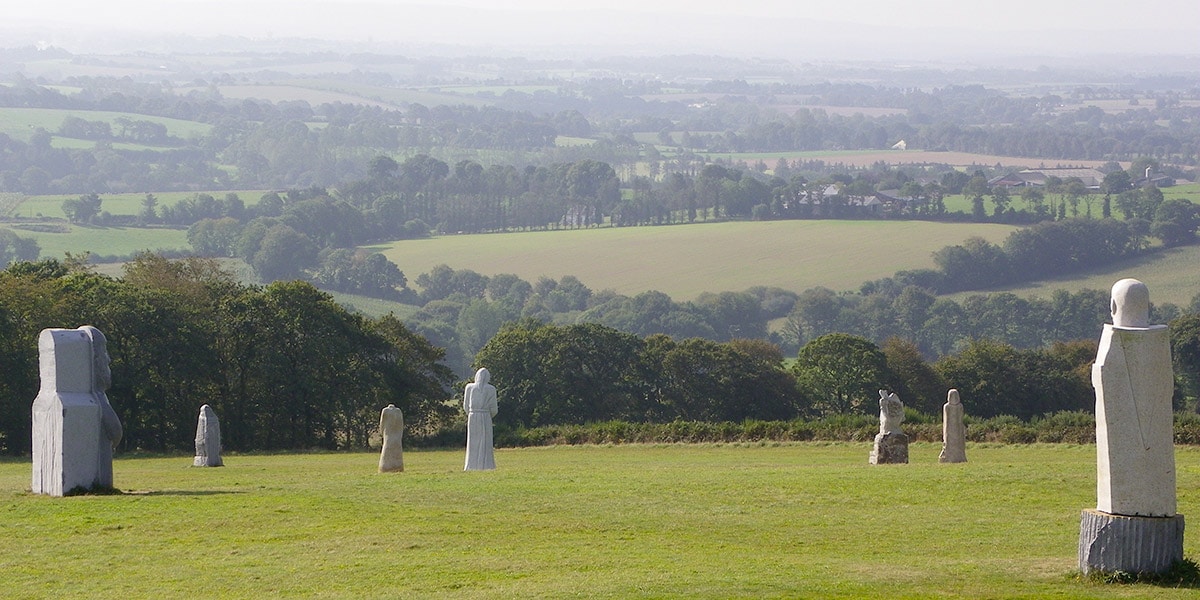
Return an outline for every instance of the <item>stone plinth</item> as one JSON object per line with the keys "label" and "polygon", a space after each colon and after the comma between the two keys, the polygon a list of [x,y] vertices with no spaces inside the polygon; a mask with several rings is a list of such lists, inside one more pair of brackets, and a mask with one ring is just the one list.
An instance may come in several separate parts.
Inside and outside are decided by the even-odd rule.
{"label": "stone plinth", "polygon": [[1184,516],[1179,514],[1169,517],[1146,517],[1115,515],[1092,509],[1082,511],[1078,552],[1079,568],[1083,573],[1100,572],[1159,573],[1166,571],[1175,563],[1183,559]]}
{"label": "stone plinth", "polygon": [[877,434],[874,440],[874,444],[869,460],[870,464],[908,464],[908,445],[909,441],[906,435],[897,431]]}

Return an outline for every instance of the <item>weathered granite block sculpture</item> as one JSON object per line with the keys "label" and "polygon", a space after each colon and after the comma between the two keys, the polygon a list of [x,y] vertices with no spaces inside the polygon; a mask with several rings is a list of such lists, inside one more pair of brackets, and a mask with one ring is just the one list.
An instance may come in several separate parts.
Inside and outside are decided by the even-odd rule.
{"label": "weathered granite block sculpture", "polygon": [[1112,286],[1112,324],[1105,324],[1091,376],[1096,393],[1097,449],[1097,509],[1083,511],[1079,547],[1079,567],[1083,571],[1161,572],[1183,557],[1183,516],[1177,514],[1172,411],[1173,378],[1168,327],[1149,324],[1149,292],[1143,283],[1133,279],[1123,279]]}
{"label": "weathered granite block sculpture", "polygon": [[464,470],[491,470],[496,468],[493,447],[493,418],[497,413],[497,393],[495,387],[489,384],[490,373],[485,367],[477,371],[474,382],[466,386],[464,396],[464,409],[467,414],[467,444],[465,465]]}
{"label": "weathered granite block sculpture", "polygon": [[400,472],[404,471],[402,440],[404,429],[404,423],[402,411],[393,404],[390,404],[381,411],[380,424],[379,425],[383,440],[379,463],[379,472]]}
{"label": "weathered granite block sculpture", "polygon": [[110,386],[111,376],[105,338],[97,328],[87,326],[76,329],[45,329],[38,335],[41,386],[32,408],[32,492],[60,496],[76,488],[91,489],[113,487],[112,451],[122,434],[120,421],[107,399],[105,391]]}
{"label": "weathered granite block sculpture", "polygon": [[880,400],[880,431],[874,439],[874,445],[869,458],[870,464],[908,464],[908,437],[899,429],[904,417],[904,408],[898,396],[885,390],[879,390]]}
{"label": "weathered granite block sculpture", "polygon": [[193,465],[197,467],[215,467],[224,466],[220,453],[222,448],[219,421],[214,411],[209,405],[205,404],[200,408],[195,441],[196,450]]}
{"label": "weathered granite block sculpture", "polygon": [[964,409],[961,402],[959,393],[957,389],[948,390],[947,402],[943,407],[943,447],[939,456],[939,463],[958,463],[967,462],[965,454],[965,437],[966,433],[964,421]]}

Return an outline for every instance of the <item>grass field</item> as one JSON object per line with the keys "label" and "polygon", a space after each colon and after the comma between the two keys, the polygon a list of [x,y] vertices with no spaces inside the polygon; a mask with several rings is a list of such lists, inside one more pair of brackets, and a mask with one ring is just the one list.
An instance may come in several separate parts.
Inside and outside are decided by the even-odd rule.
{"label": "grass field", "polygon": [[[1054,289],[1062,289],[1073,292],[1085,289],[1109,290],[1116,281],[1127,277],[1139,279],[1147,285],[1151,293],[1151,301],[1157,304],[1172,303],[1186,308],[1192,299],[1200,293],[1200,246],[1193,245],[1165,250],[1160,253],[1124,261],[1105,268],[1089,270],[1069,276],[1055,278],[1028,284],[992,289],[987,292],[1008,291],[1024,297],[1037,296],[1048,298]],[[948,296],[959,299],[978,292],[964,292]]]}
{"label": "grass field", "polygon": [[994,224],[953,224],[910,221],[773,221],[716,223],[678,226],[619,228],[450,236],[419,240],[404,240],[373,248],[382,252],[412,278],[444,263],[456,269],[470,269],[488,275],[511,272],[533,283],[542,275],[555,279],[572,274],[593,290],[612,289],[627,296],[650,290],[662,291],[678,301],[692,299],[704,292],[739,291],[758,285],[776,286],[799,292],[819,285],[839,291],[857,289],[862,282],[892,275],[898,270],[933,267],[932,252],[975,235],[999,243],[1014,227]]}
{"label": "grass field", "polygon": [[[938,465],[938,445],[914,444],[909,465],[868,466],[869,443],[772,445],[566,446],[497,450],[498,471],[463,473],[461,451],[408,452],[405,473],[378,475],[376,453],[226,456],[223,469],[190,469],[191,457],[117,459],[113,468],[121,495],[61,498],[30,495],[28,460],[0,462],[0,563],[7,598],[58,598],[85,589],[89,598],[190,597],[396,598],[1194,598],[1197,591],[1144,585],[1104,585],[1075,577],[1080,510],[1095,506],[1095,448],[1069,445],[970,445],[967,464]],[[1179,511],[1186,516],[1200,514],[1200,449],[1177,449]],[[1198,537],[1188,532],[1184,554],[1194,559],[1200,551]]]}
{"label": "grass field", "polygon": [[[52,134],[57,131],[67,117],[71,116],[90,121],[105,121],[111,124],[115,132],[119,129],[114,122],[121,117],[137,120],[159,123],[165,126],[169,135],[184,139],[206,135],[212,127],[207,124],[170,118],[119,112],[63,109],[0,107],[0,133],[4,133],[15,139],[27,141],[35,128],[42,128]],[[86,147],[91,147],[95,142],[90,142]]]}
{"label": "grass field", "polygon": [[710,160],[719,158],[742,162],[748,165],[761,160],[766,161],[770,168],[780,158],[791,160],[819,160],[829,164],[840,164],[856,167],[866,167],[876,163],[883,163],[891,165],[906,165],[942,164],[961,167],[989,167],[997,165],[1028,168],[1083,167],[1099,167],[1106,161],[1086,160],[1063,160],[1013,157],[972,153],[911,149],[907,150],[857,150],[835,151],[771,152],[741,153],[701,153]]}
{"label": "grass field", "polygon": [[70,233],[54,233],[33,231],[12,227],[12,231],[21,237],[34,239],[39,243],[41,258],[62,258],[67,251],[77,255],[89,251],[95,255],[111,255],[124,256],[143,250],[190,249],[186,236],[186,230],[172,229],[155,229],[112,227],[86,227],[75,225],[69,225]]}
{"label": "grass field", "polygon": [[[81,194],[55,194],[47,195],[27,196],[7,213],[13,216],[28,217],[44,216],[54,218],[65,218],[65,213],[61,209],[63,200],[80,198]],[[203,192],[155,192],[154,195],[158,201],[158,206],[172,206],[182,200],[191,198],[200,193],[206,193],[221,201],[229,193],[236,193],[246,206],[254,206],[266,192],[265,190],[223,190]],[[146,193],[132,193],[100,194],[102,210],[114,215],[137,215],[140,211]]]}

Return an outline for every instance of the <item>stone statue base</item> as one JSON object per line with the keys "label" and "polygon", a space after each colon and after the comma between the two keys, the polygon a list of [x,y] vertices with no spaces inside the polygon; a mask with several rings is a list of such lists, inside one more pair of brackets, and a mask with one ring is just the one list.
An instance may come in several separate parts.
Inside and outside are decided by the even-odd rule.
{"label": "stone statue base", "polygon": [[1178,514],[1173,517],[1142,517],[1109,514],[1095,509],[1082,510],[1078,557],[1080,571],[1086,574],[1093,572],[1162,573],[1183,558],[1184,516]]}
{"label": "stone statue base", "polygon": [[874,440],[874,446],[869,459],[869,464],[908,464],[908,437],[901,432],[878,433]]}

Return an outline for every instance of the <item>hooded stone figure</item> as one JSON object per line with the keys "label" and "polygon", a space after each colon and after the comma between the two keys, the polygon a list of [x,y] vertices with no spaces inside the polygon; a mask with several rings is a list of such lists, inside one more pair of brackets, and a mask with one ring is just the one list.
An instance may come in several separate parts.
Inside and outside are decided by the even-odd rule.
{"label": "hooded stone figure", "polygon": [[402,410],[393,404],[390,404],[381,411],[379,427],[382,435],[382,445],[378,468],[379,472],[404,472],[402,440],[404,429],[404,422]]}
{"label": "hooded stone figure", "polygon": [[493,418],[497,413],[497,393],[495,387],[488,383],[490,375],[486,368],[482,368],[477,371],[474,382],[467,385],[465,389],[463,407],[467,414],[467,450],[464,470],[491,470],[496,468],[493,449]]}
{"label": "hooded stone figure", "polygon": [[195,444],[196,453],[194,457],[193,466],[202,467],[214,467],[223,466],[223,462],[220,454],[221,450],[221,439],[219,421],[214,410],[206,403],[200,409],[198,417]]}

